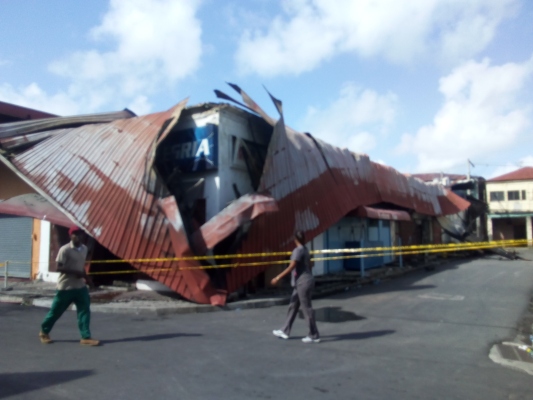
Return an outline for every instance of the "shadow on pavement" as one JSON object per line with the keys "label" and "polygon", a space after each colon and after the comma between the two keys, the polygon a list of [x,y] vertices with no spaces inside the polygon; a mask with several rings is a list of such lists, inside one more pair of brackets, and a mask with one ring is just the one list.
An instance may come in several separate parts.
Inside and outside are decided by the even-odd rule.
{"label": "shadow on pavement", "polygon": [[[102,345],[114,343],[128,342],[132,342],[155,341],[160,340],[171,339],[181,337],[193,337],[204,336],[200,334],[175,333],[174,333],[172,334],[163,334],[142,336],[107,340],[101,338],[100,343]],[[54,340],[55,343],[78,343],[80,340]]]}
{"label": "shadow on pavement", "polygon": [[[349,311],[345,311],[340,307],[324,307],[322,308],[314,309],[315,319],[318,322],[340,323],[342,322],[363,320],[367,317],[360,316],[354,313]],[[299,319],[304,319],[303,311],[299,310],[298,315]]]}
{"label": "shadow on pavement", "polygon": [[320,338],[322,342],[327,342],[345,340],[363,340],[392,334],[396,332],[395,330],[379,330],[377,331],[372,331],[351,333],[334,335],[322,336]]}
{"label": "shadow on pavement", "polygon": [[74,371],[58,371],[36,372],[4,373],[0,373],[0,399],[22,394],[30,391],[39,390],[56,385],[63,384],[67,382],[87,377],[94,373],[90,370],[76,370]]}

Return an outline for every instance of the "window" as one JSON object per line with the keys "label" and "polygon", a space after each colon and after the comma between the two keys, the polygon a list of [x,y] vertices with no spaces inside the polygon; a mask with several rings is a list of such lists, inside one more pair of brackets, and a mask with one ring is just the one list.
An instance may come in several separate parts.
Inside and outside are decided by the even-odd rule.
{"label": "window", "polygon": [[507,199],[510,201],[520,200],[520,193],[517,189],[517,191],[508,191],[507,194]]}
{"label": "window", "polygon": [[496,192],[490,192],[490,201],[503,201],[504,199],[504,192],[502,191],[498,191]]}
{"label": "window", "polygon": [[522,200],[526,200],[526,192],[527,191],[523,190],[521,192],[521,198]]}

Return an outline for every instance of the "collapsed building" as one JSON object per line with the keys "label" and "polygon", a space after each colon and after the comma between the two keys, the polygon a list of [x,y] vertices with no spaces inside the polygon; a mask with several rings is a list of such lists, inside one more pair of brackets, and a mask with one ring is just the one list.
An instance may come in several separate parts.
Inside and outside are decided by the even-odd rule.
{"label": "collapsed building", "polygon": [[470,206],[465,210],[453,215],[442,216],[436,219],[442,227],[446,235],[456,240],[472,242],[484,241],[488,240],[487,225],[487,217],[489,209],[486,199],[486,181],[483,177],[467,175],[438,173],[423,173],[411,175],[429,184],[435,184],[443,186],[469,202]]}
{"label": "collapsed building", "polygon": [[[19,215],[49,222],[58,227],[78,224],[92,239],[91,260],[115,259],[125,261],[138,271],[167,286],[185,298],[198,303],[224,305],[228,295],[254,280],[269,268],[267,253],[291,250],[294,230],[303,229],[313,249],[384,246],[399,243],[408,244],[440,242],[439,227],[432,222],[438,217],[456,214],[467,209],[470,203],[440,185],[429,185],[413,177],[406,176],[391,168],[371,161],[368,156],[333,146],[306,133],[299,133],[285,125],[281,102],[271,97],[280,115],[277,119],[270,117],[236,85],[231,86],[242,96],[242,103],[216,90],[218,97],[233,103],[210,103],[187,107],[185,100],[169,110],[138,117],[127,110],[117,113],[69,117],[52,117],[0,124],[0,214]],[[246,260],[260,265],[221,269],[220,264],[230,264],[237,260],[198,259],[194,256],[263,253]],[[354,268],[353,261],[323,261],[316,266],[317,273],[329,273],[342,268]],[[49,260],[65,232],[58,229],[51,233]],[[101,264],[99,268],[115,270],[118,264]],[[377,257],[375,265],[391,260]]]}

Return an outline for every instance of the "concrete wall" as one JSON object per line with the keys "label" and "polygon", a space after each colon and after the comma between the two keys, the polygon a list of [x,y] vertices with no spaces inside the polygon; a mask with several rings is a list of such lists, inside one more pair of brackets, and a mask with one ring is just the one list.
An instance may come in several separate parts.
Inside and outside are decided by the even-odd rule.
{"label": "concrete wall", "polygon": [[252,182],[244,162],[238,160],[235,153],[241,140],[262,144],[266,147],[268,143],[267,135],[262,135],[258,132],[252,132],[250,125],[245,113],[233,109],[225,108],[220,109],[216,108],[206,111],[196,113],[182,119],[172,132],[198,127],[202,127],[208,124],[218,125],[218,165],[216,170],[190,173],[181,180],[185,182],[195,183],[201,178],[205,179],[203,193],[197,193],[197,198],[202,197],[206,199],[206,221],[213,217],[237,198],[233,185],[235,185],[241,195],[253,192]]}
{"label": "concrete wall", "polygon": [[[313,250],[324,250],[324,240],[325,235],[322,233],[316,237],[309,243],[307,245],[308,249]],[[315,261],[313,268],[313,275],[323,275],[326,273],[325,268],[325,261]],[[322,258],[326,255],[320,254],[316,254],[311,257],[318,258]]]}
{"label": "concrete wall", "polygon": [[251,179],[244,161],[238,157],[237,153],[242,140],[260,144],[265,146],[265,150],[268,144],[267,138],[251,131],[249,122],[245,115],[233,109],[223,109],[220,111],[219,124],[219,166],[220,188],[219,202],[218,207],[219,211],[225,208],[229,203],[237,199],[233,186],[235,185],[241,195],[254,192]]}
{"label": "concrete wall", "polygon": [[59,273],[55,272],[50,272],[51,234],[51,226],[50,222],[46,221],[40,221],[40,236],[38,264],[38,271],[37,278],[41,279],[47,282],[57,282],[58,276],[59,278]]}
{"label": "concrete wall", "polygon": [[[515,181],[511,182],[487,182],[487,200],[490,209],[490,213],[515,212],[533,212],[533,181]],[[490,192],[504,191],[504,201],[490,201]],[[508,201],[507,191],[520,191],[520,200],[516,200]],[[522,192],[524,189],[526,193],[526,199],[522,201]]]}

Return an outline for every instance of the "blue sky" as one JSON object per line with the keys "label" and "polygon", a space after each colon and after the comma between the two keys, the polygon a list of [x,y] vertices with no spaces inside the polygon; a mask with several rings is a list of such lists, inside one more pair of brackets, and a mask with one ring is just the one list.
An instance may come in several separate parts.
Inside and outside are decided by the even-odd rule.
{"label": "blue sky", "polygon": [[218,101],[212,91],[217,88],[232,94],[225,82],[237,83],[272,115],[276,114],[262,85],[283,102],[286,123],[297,130],[310,132],[325,141],[369,156],[406,173],[425,172],[466,173],[468,158],[475,164],[472,174],[490,177],[524,166],[533,164],[533,2],[526,0],[167,0],[94,0],[83,2],[60,0],[27,0],[23,2],[0,0],[0,36],[0,100],[63,115],[81,114],[130,108],[139,115],[166,109],[188,96],[191,104]]}

